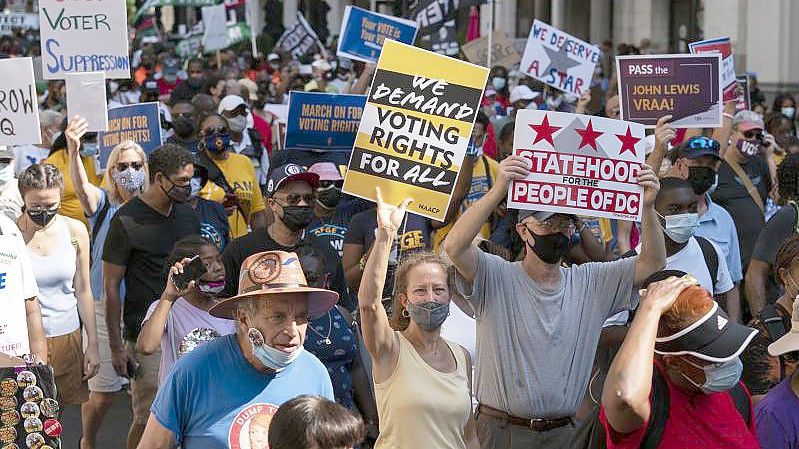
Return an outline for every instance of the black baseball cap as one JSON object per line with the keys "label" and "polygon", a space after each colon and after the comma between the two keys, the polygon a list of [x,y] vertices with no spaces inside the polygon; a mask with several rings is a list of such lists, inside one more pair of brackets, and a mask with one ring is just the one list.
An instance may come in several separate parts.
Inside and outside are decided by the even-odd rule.
{"label": "black baseball cap", "polygon": [[302,166],[292,163],[288,163],[274,168],[270,173],[267,185],[267,192],[270,197],[284,184],[288,182],[298,180],[307,182],[313,188],[317,188],[319,181],[319,176],[315,173],[309,172]]}
{"label": "black baseball cap", "polygon": [[711,138],[703,136],[694,136],[683,142],[676,149],[678,157],[685,157],[689,159],[695,159],[702,156],[711,156],[720,160],[720,147],[719,142]]}

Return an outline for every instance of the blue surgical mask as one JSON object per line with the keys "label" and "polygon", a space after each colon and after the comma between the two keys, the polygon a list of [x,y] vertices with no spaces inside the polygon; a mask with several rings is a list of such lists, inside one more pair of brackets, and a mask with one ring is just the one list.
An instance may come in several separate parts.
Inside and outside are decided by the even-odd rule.
{"label": "blue surgical mask", "polygon": [[695,364],[686,358],[682,358],[688,364],[704,371],[706,380],[702,385],[696,383],[683,373],[680,374],[693,385],[705,394],[712,394],[727,391],[734,387],[740,380],[743,368],[743,364],[739,357],[737,357],[729,361],[702,367]]}
{"label": "blue surgical mask", "polygon": [[98,154],[98,143],[83,143],[80,150],[80,157],[92,157]]}
{"label": "blue surgical mask", "polygon": [[673,241],[680,244],[685,243],[692,237],[694,236],[695,231],[699,226],[699,217],[698,213],[688,213],[684,214],[670,215],[663,217],[665,221],[665,226],[664,230],[667,236]]}
{"label": "blue surgical mask", "polygon": [[287,353],[283,351],[273,348],[266,343],[262,333],[257,328],[248,328],[248,338],[252,346],[253,354],[264,366],[277,372],[281,371],[287,367],[299,357],[304,350],[302,347],[291,353]]}
{"label": "blue surgical mask", "polygon": [[507,82],[506,78],[502,77],[493,77],[492,80],[492,85],[496,91],[500,91],[501,90],[505,87]]}
{"label": "blue surgical mask", "polygon": [[781,110],[781,114],[786,117],[792,120],[794,119],[796,110],[794,107],[782,107]]}

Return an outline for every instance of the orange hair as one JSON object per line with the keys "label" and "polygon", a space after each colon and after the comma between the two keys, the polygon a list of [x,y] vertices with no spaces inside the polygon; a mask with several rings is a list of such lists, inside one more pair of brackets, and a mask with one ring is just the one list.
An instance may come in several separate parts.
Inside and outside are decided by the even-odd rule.
{"label": "orange hair", "polygon": [[698,320],[710,311],[713,306],[714,302],[713,298],[709,292],[699,285],[695,285],[685,289],[678,297],[671,307],[664,312],[661,317],[658,328],[658,337],[662,337],[672,335],[689,326]]}

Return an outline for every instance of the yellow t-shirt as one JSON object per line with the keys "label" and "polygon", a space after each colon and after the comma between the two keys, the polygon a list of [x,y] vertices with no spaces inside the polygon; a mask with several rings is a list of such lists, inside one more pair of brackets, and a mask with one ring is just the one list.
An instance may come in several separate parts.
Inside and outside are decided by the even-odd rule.
{"label": "yellow t-shirt", "polygon": [[[68,168],[68,154],[66,150],[58,150],[46,158],[44,162],[50,163],[59,169],[64,179],[64,189],[61,200],[61,205],[59,211],[60,214],[79,220],[88,227],[88,222],[76,193]],[[83,165],[89,181],[95,186],[99,186],[101,181],[101,177],[97,175],[94,157],[82,157]]]}
{"label": "yellow t-shirt", "polygon": [[[436,230],[433,240],[433,246],[434,252],[438,253],[440,249],[441,244],[452,227],[454,222],[461,216],[466,209],[485,195],[496,180],[499,168],[499,164],[494,160],[486,156],[482,156],[473,164],[471,185],[467,194],[461,203],[460,208],[451,222],[445,226]],[[491,231],[489,222],[486,222],[481,229],[480,235],[485,239],[490,238]],[[490,172],[490,183],[486,173],[486,162]]]}
{"label": "yellow t-shirt", "polygon": [[[247,234],[249,221],[252,214],[265,210],[265,203],[258,183],[253,165],[247,156],[228,152],[228,157],[223,160],[212,160],[222,172],[227,182],[238,196],[240,204],[239,210],[228,217],[232,238],[237,238]],[[201,197],[222,203],[224,197],[224,192],[212,182],[208,182],[200,193]]]}

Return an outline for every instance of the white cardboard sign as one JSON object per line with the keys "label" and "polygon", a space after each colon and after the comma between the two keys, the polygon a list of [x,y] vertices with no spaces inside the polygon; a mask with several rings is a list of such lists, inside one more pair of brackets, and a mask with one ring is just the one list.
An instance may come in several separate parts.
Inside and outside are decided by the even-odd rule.
{"label": "white cardboard sign", "polygon": [[26,57],[0,60],[0,85],[0,145],[10,145],[41,144],[41,137],[38,109],[38,103],[33,71],[32,58]]}
{"label": "white cardboard sign", "polygon": [[517,114],[513,150],[514,154],[531,160],[531,172],[526,178],[512,182],[508,192],[507,207],[626,220],[640,221],[644,188],[637,184],[637,176],[645,157],[645,130],[642,124],[578,114],[532,110],[520,110]]}
{"label": "white cardboard sign", "polygon": [[204,32],[202,40],[202,44],[205,51],[214,51],[226,48],[228,45],[228,37],[225,5],[206,6],[202,7],[202,18],[204,26]]}
{"label": "white cardboard sign", "polygon": [[84,73],[70,73],[66,75],[67,109],[70,122],[75,115],[79,115],[87,121],[88,127],[87,132],[108,131],[108,120],[105,81],[104,72],[86,72]]}
{"label": "white cardboard sign", "polygon": [[103,71],[108,79],[127,79],[131,78],[128,45],[128,31],[126,2],[119,0],[94,1],[90,0],[39,0],[39,18],[42,62],[45,79],[64,79],[66,73]]}

